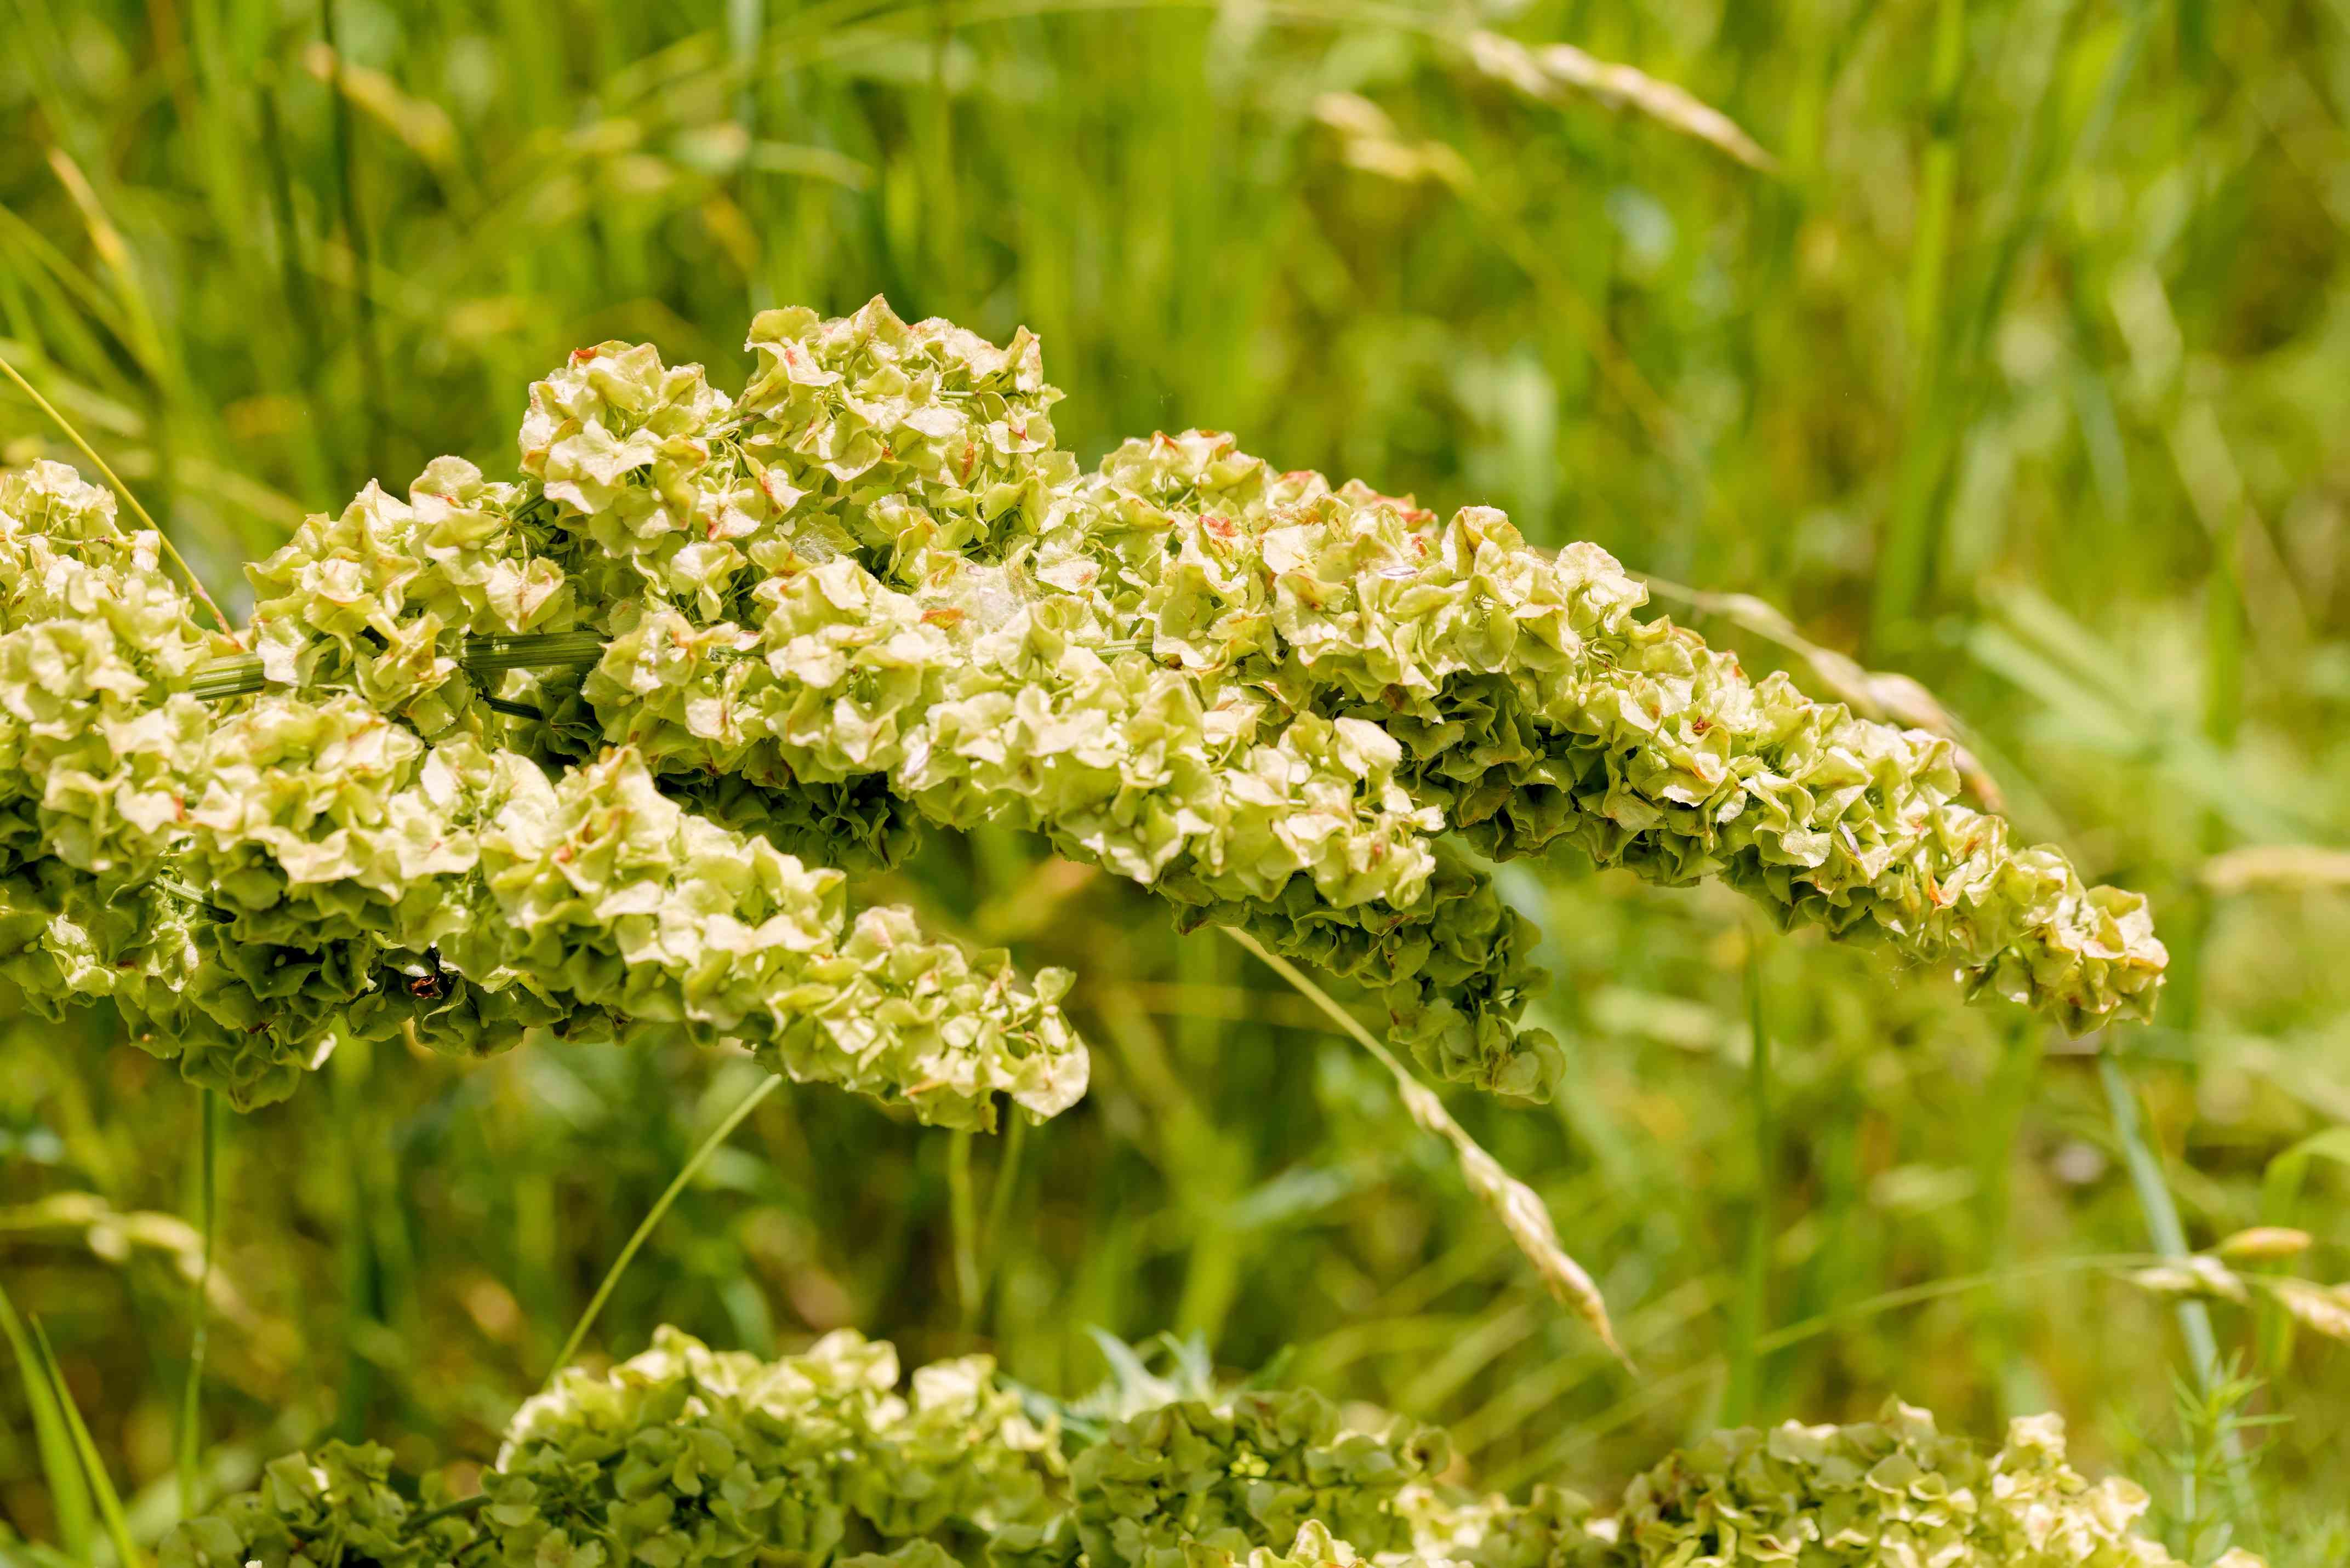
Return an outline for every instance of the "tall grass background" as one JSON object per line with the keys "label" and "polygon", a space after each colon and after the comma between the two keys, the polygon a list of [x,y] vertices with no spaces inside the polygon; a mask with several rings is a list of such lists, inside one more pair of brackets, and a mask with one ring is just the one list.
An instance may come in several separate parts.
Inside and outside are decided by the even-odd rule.
{"label": "tall grass background", "polygon": [[[2266,1220],[2310,1230],[2314,1278],[2350,1276],[2350,877],[2303,846],[2350,840],[2350,6],[2338,0],[1553,0],[1348,5],[1334,0],[0,0],[0,349],[104,452],[224,597],[301,516],[452,450],[504,472],[527,383],[584,342],[647,337],[737,387],[752,308],[862,303],[1043,336],[1065,439],[1089,458],[1125,435],[1204,424],[1270,456],[1451,504],[1503,504],[1537,543],[1591,538],[1665,583],[1762,595],[1819,645],[1926,681],[1959,718],[2023,828],[2154,898],[2175,971],[2160,1017],[2118,1064],[1873,957],[1766,932],[1734,896],[1655,890],[1565,862],[1511,869],[1505,886],[1544,926],[1571,1081],[1540,1111],[1452,1097],[1474,1136],[1539,1189],[1609,1297],[1637,1377],[1554,1306],[1371,1061],[1249,956],[1008,834],[947,839],[862,893],[913,902],[935,926],[1079,971],[1073,1003],[1097,1052],[1089,1100],[1023,1137],[958,1144],[817,1088],[772,1094],[686,1185],[596,1320],[587,1354],[630,1354],[658,1321],[764,1353],[852,1324],[927,1355],[985,1347],[1032,1385],[1071,1390],[1104,1369],[1085,1329],[1200,1332],[1219,1357],[1451,1424],[1477,1476],[1603,1486],[1721,1420],[1857,1417],[1894,1391],[1985,1436],[2011,1413],[2064,1411],[2088,1461],[2145,1480],[2173,1542],[2207,1559],[2228,1534],[2297,1565],[2350,1559],[2350,1348],[2223,1306],[2199,1337],[2114,1264]],[[76,1410],[140,1543],[278,1451],[330,1433],[380,1435],[412,1474],[479,1466],[642,1217],[757,1075],[721,1053],[539,1045],[487,1064],[347,1049],[292,1103],[203,1131],[201,1099],[97,1014],[64,1026],[0,1017],[0,1272],[26,1376],[0,1386],[0,1519],[15,1535],[111,1558],[103,1511],[57,1480]],[[1745,158],[1617,95],[1529,77],[1474,29],[1634,67],[1719,109],[1758,144]],[[1671,607],[1762,666],[1811,667],[1711,599]],[[5,457],[78,456],[12,389],[0,391]],[[199,1316],[209,1322],[192,1449],[177,1440]]]}

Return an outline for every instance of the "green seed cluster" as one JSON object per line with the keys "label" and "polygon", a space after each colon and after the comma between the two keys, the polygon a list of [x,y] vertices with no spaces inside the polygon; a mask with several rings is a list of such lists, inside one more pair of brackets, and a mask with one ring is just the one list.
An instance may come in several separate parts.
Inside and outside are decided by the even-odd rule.
{"label": "green seed cluster", "polygon": [[1444,1433],[1397,1419],[1379,1431],[1347,1431],[1332,1404],[1310,1390],[1243,1393],[1227,1402],[1178,1401],[1113,1426],[1104,1440],[1079,1452],[1073,1464],[1076,1533],[1093,1568],[1181,1568],[1200,1549],[1244,1556],[1258,1546],[1290,1542],[1309,1521],[1317,1521],[1366,1553],[1408,1551],[1412,1532],[1396,1504],[1404,1489],[1443,1469],[1451,1451]]}
{"label": "green seed cluster", "polygon": [[108,498],[52,464],[10,478],[0,500],[12,588],[0,637],[1,973],[40,1009],[111,997],[140,1043],[247,1107],[285,1096],[338,1036],[417,1035],[440,1049],[480,1055],[513,1045],[529,1027],[624,1039],[658,1028],[744,1041],[775,1070],[910,1106],[926,1121],[992,1127],[998,1093],[1041,1118],[1082,1096],[1087,1059],[1058,1008],[1066,973],[1018,984],[1006,957],[927,940],[902,909],[847,910],[844,875],[686,807],[626,747],[572,761],[508,747],[506,719],[451,653],[469,635],[527,633],[573,601],[514,518],[518,494],[443,462],[400,504],[371,487],[338,521],[317,520],[255,575],[263,607],[249,632],[267,684],[216,701],[194,694],[227,644],[195,629],[190,605],[161,575],[154,536],[118,535]]}
{"label": "green seed cluster", "polygon": [[711,1563],[783,1560],[816,1568],[1725,1568],[1760,1561],[1866,1568],[2177,1568],[2168,1552],[2130,1531],[2148,1500],[2126,1480],[2089,1483],[2066,1464],[2062,1422],[2052,1417],[2018,1420],[1996,1452],[1939,1435],[1927,1413],[1893,1403],[1871,1424],[1719,1432],[1635,1480],[1610,1517],[1571,1492],[1545,1486],[1522,1504],[1437,1480],[1450,1452],[1442,1432],[1395,1418],[1363,1428],[1310,1390],[1181,1400],[1134,1413],[1065,1459],[1075,1433],[1001,1385],[984,1356],[920,1368],[902,1395],[892,1349],[844,1332],[777,1363],[718,1353],[665,1328],[650,1350],[599,1376],[570,1370],[516,1413],[479,1501],[458,1505],[429,1490],[413,1504],[390,1487],[386,1450],[338,1445],[270,1464],[261,1486],[178,1528],[162,1544],[162,1568],[420,1568],[444,1563],[525,1568],[696,1568]]}
{"label": "green seed cluster", "polygon": [[1647,592],[1596,545],[1571,545],[1554,559],[1529,549],[1501,513],[1469,507],[1446,521],[1352,483],[1333,492],[1318,474],[1277,473],[1221,435],[1130,442],[1105,461],[1098,491],[1166,529],[1166,548],[1142,553],[1140,611],[1157,652],[1191,670],[1275,693],[1284,709],[1375,722],[1399,742],[1406,787],[1482,853],[1503,859],[1565,844],[1669,886],[1718,875],[1761,901],[1783,922],[1885,943],[1918,963],[1958,970],[1970,985],[2032,1004],[2070,1029],[2148,1012],[2165,960],[2140,896],[2083,885],[2059,851],[2012,846],[2004,821],[1963,805],[1950,742],[1806,700],[1783,674],[1750,681],[1734,659],[1665,619],[1636,619]]}
{"label": "green seed cluster", "polygon": [[[2004,1446],[1991,1453],[1937,1431],[1931,1414],[1894,1400],[1874,1423],[1720,1432],[1633,1481],[1616,1525],[1630,1562],[1707,1565],[1775,1560],[1827,1563],[1927,1563],[1970,1568],[2145,1568],[2175,1561],[2158,1546],[2131,1532],[2149,1503],[2145,1490],[2119,1477],[2091,1484],[2066,1463],[2064,1421],[2054,1415],[2013,1419]],[[2239,1552],[2228,1560],[2240,1568],[2255,1559]]]}
{"label": "green seed cluster", "polygon": [[1535,938],[1475,861],[1570,846],[1666,884],[1722,877],[1787,922],[1875,941],[2077,1028],[2149,1012],[2165,960],[2139,897],[2082,883],[2058,851],[2013,846],[2004,822],[1964,805],[1949,743],[1814,701],[1640,609],[1643,589],[1593,546],[1544,556],[1489,508],[1439,519],[1409,501],[1271,467],[1202,432],[1128,443],[1088,474],[1055,444],[1035,340],[997,348],[943,322],[903,323],[878,301],[845,319],[769,310],[752,326],[755,369],[739,400],[640,345],[587,348],[532,389],[514,483],[443,457],[400,499],[373,485],[250,571],[257,607],[235,659],[160,571],[153,538],[115,533],[108,501],[49,464],[0,486],[0,544],[12,581],[0,640],[0,971],[41,1005],[110,995],[144,1041],[247,1105],[283,1096],[341,1033],[411,1032],[441,1049],[487,1053],[539,1026],[625,1036],[656,1026],[746,1040],[780,1071],[913,1106],[927,1120],[986,1127],[997,1093],[1044,1116],[1082,1093],[1085,1056],[1056,1007],[1066,976],[1014,985],[1003,960],[924,940],[901,911],[846,912],[837,871],[902,857],[921,826],[1010,825],[1164,896],[1186,926],[1221,922],[1364,985],[1386,1004],[1394,1035],[1442,1077],[1538,1098],[1558,1075],[1558,1046],[1517,1021],[1544,977],[1527,960]]}
{"label": "green seed cluster", "polygon": [[674,1330],[662,1330],[652,1349],[598,1377],[570,1370],[515,1413],[479,1504],[428,1521],[437,1499],[408,1506],[385,1486],[389,1455],[380,1448],[329,1445],[314,1462],[299,1455],[271,1466],[264,1485],[177,1529],[161,1548],[167,1568],[361,1564],[499,1563],[514,1568],[682,1568],[788,1556],[809,1565],[899,1551],[920,1542],[969,1561],[993,1534],[1058,1513],[1066,1470],[1053,1430],[1030,1420],[983,1356],[924,1366],[901,1395],[895,1351],[848,1332],[828,1336],[806,1354],[772,1363],[710,1349]]}
{"label": "green seed cluster", "polygon": [[84,484],[64,465],[44,462],[24,471],[0,472],[0,875],[56,856],[93,874],[131,882],[151,873],[168,847],[178,808],[173,782],[188,771],[209,727],[202,706],[182,695],[192,670],[228,646],[197,628],[189,599],[165,576],[155,535],[124,536],[115,526],[113,496]]}
{"label": "green seed cluster", "polygon": [[1440,521],[1405,501],[1271,468],[1202,433],[1127,444],[1087,476],[1050,448],[1033,342],[1000,353],[941,323],[907,327],[877,304],[839,323],[773,311],[753,328],[762,370],[735,408],[650,360],[597,381],[600,359],[572,367],[558,402],[594,452],[652,410],[712,410],[699,440],[666,437],[678,457],[651,459],[647,493],[679,498],[598,534],[654,591],[631,602],[581,692],[603,732],[682,774],[881,785],[936,824],[1009,823],[1162,893],[1192,922],[1227,921],[1380,991],[1399,1034],[1443,1076],[1539,1096],[1556,1069],[1554,1046],[1514,1024],[1537,976],[1525,963],[1533,935],[1468,863],[1438,848],[1445,829],[1494,857],[1540,852],[1562,842],[1669,884],[1721,875],[1795,923],[1880,941],[2075,1027],[2149,1009],[2164,958],[2138,897],[2083,885],[2057,851],[2012,846],[2003,822],[1963,805],[1950,744],[1806,700],[1781,675],[1751,682],[1731,659],[1665,621],[1635,618],[1646,595],[1607,556],[1586,545],[1546,559],[1487,508]]}

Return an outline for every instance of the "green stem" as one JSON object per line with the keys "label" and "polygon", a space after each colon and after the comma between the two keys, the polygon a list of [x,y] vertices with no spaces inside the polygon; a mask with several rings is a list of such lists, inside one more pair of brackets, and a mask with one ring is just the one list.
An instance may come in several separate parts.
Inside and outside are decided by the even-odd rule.
{"label": "green stem", "polygon": [[967,1334],[977,1327],[981,1301],[976,1192],[970,1166],[973,1135],[965,1129],[952,1132],[947,1147],[952,1260],[960,1326]]}
{"label": "green stem", "polygon": [[[2124,1150],[2136,1194],[2156,1251],[2168,1261],[2180,1261],[2190,1256],[2180,1219],[2157,1155],[2144,1137],[2136,1095],[2121,1064],[2110,1052],[2098,1054],[2100,1073],[2116,1137]],[[2198,1387],[2209,1397],[2226,1377],[2207,1303],[2189,1298],[2177,1303],[2178,1319],[2189,1348]],[[2254,1517],[2254,1507],[2242,1448],[2236,1429],[2224,1426],[2220,1435],[2239,1510],[2247,1518]]]}
{"label": "green stem", "polygon": [[[594,665],[602,656],[605,642],[598,633],[578,631],[514,635],[474,635],[465,638],[458,662],[470,674],[481,676],[518,669],[580,668]],[[260,691],[268,684],[259,655],[244,655],[212,660],[196,667],[191,675],[190,694],[203,701],[214,701]]]}
{"label": "green stem", "polygon": [[[2167,1260],[2183,1260],[2189,1254],[2181,1222],[2157,1156],[2145,1140],[2135,1093],[2118,1062],[2109,1054],[2098,1055],[2100,1073],[2116,1137],[2123,1148],[2136,1194],[2156,1251]],[[2207,1307],[2201,1301],[2188,1300],[2178,1303],[2179,1321],[2195,1363],[2199,1386],[2208,1392],[2218,1381],[2220,1362]]]}
{"label": "green stem", "polygon": [[418,1514],[403,1521],[403,1530],[411,1538],[424,1528],[444,1519],[470,1514],[479,1511],[490,1502],[490,1495],[483,1491]]}
{"label": "green stem", "polygon": [[1011,1206],[1016,1191],[1027,1128],[1025,1116],[1014,1110],[1003,1139],[981,1242],[979,1293],[983,1312],[987,1304],[994,1283],[996,1263],[1002,1254]]}
{"label": "green stem", "polygon": [[514,670],[594,664],[602,655],[605,642],[599,634],[590,631],[506,635],[468,636],[460,660],[470,672],[487,673]]}
{"label": "green stem", "polygon": [[381,1272],[370,1211],[372,1198],[365,1151],[369,1144],[374,1101],[369,1092],[373,1047],[366,1039],[338,1038],[328,1064],[334,1107],[334,1133],[342,1182],[343,1208],[338,1240],[341,1295],[342,1376],[337,1397],[336,1434],[348,1442],[364,1442],[378,1386],[377,1364],[362,1347],[380,1331]]}
{"label": "green stem", "polygon": [[387,470],[382,441],[391,421],[385,370],[377,328],[369,241],[358,184],[357,154],[351,102],[344,78],[336,0],[319,0],[320,33],[328,52],[328,82],[338,207],[350,253],[356,335],[365,400],[366,429],[361,446],[369,475],[380,479]]}
{"label": "green stem", "polygon": [[1933,576],[1937,498],[1951,446],[1943,412],[1946,390],[1945,294],[1958,167],[1960,98],[1966,65],[1966,0],[1938,0],[1929,64],[1929,140],[1920,161],[1918,202],[1906,302],[1909,346],[1914,366],[1908,413],[1908,445],[1896,504],[1880,556],[1874,610],[1875,642],[1887,647],[1924,600]]}
{"label": "green stem", "polygon": [[198,1092],[199,1132],[196,1204],[203,1250],[201,1271],[193,1287],[191,1311],[192,1323],[189,1366],[182,1403],[177,1459],[182,1519],[194,1519],[201,1505],[201,1397],[209,1328],[209,1291],[213,1267],[217,1204],[218,1096],[207,1087]]}
{"label": "green stem", "polygon": [[749,1115],[770,1094],[785,1080],[772,1075],[755,1086],[705,1138],[650,1210],[620,1252],[561,1348],[549,1373],[548,1381],[570,1361],[630,1262],[672,1204],[700,1169]]}
{"label": "green stem", "polygon": [[1741,1428],[1752,1421],[1758,1399],[1762,1339],[1767,1309],[1771,1255],[1774,1231],[1774,1182],[1775,1128],[1772,1110],[1772,1071],[1770,1038],[1765,1023],[1761,970],[1760,934],[1749,937],[1745,978],[1752,1037],[1749,1081],[1757,1162],[1752,1207],[1749,1220],[1741,1293],[1735,1305],[1721,1420],[1724,1427]]}

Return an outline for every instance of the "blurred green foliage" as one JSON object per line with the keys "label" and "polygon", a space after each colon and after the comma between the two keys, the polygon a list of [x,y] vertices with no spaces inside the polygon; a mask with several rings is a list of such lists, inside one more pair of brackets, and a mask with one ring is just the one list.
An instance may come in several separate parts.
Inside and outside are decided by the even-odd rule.
{"label": "blurred green foliage", "polygon": [[[1228,427],[1248,449],[1451,504],[1500,504],[1540,543],[1588,537],[1661,578],[1771,598],[1818,641],[1924,680],[1960,715],[2022,828],[2154,898],[2174,971],[2159,1023],[2129,1040],[2145,1128],[2194,1246],[2264,1218],[2314,1232],[2303,1272],[2350,1276],[2350,1168],[2279,1155],[2350,1116],[2350,889],[2229,853],[2350,837],[2350,10],[2336,0],[1783,0],[1111,3],[1101,0],[11,0],[0,72],[0,347],[112,460],[223,594],[304,514],[451,450],[500,472],[527,382],[585,342],[645,337],[739,388],[749,311],[785,301],[1037,329],[1081,454],[1155,428]],[[1981,1436],[2011,1412],[2064,1410],[2085,1463],[2134,1468],[2175,1534],[2210,1544],[2213,1486],[2167,1482],[2160,1455],[2210,1448],[2172,1411],[2187,1357],[2168,1309],[2100,1265],[2153,1245],[2092,1059],[1931,977],[1758,929],[1734,895],[1661,892],[1565,864],[1512,870],[1508,887],[1544,928],[1574,1075],[1549,1111],[1460,1100],[1474,1135],[1546,1198],[1643,1369],[1635,1380],[1557,1310],[1374,1064],[1227,943],[1174,937],[1144,895],[983,833],[861,890],[1081,977],[1070,1004],[1097,1050],[1092,1096],[1055,1123],[970,1152],[820,1088],[775,1095],[704,1169],[620,1282],[590,1346],[627,1355],[661,1321],[764,1355],[851,1323],[926,1358],[983,1345],[1036,1387],[1083,1388],[1103,1370],[1084,1328],[1201,1331],[1235,1368],[1295,1347],[1283,1376],[1451,1424],[1479,1478],[1610,1486],[1722,1416],[1853,1417],[1895,1392]],[[757,1074],[710,1052],[539,1046],[478,1066],[384,1050],[338,1053],[317,1092],[224,1127],[203,1470],[221,1488],[329,1431],[381,1437],[411,1474],[476,1467],[646,1209]],[[146,1539],[174,1517],[172,1438],[190,1343],[197,1096],[95,1019],[0,1028],[0,1269],[19,1311],[38,1315]],[[2279,1563],[2337,1562],[2350,1531],[2350,1350],[2227,1307],[2216,1322],[2275,1415],[2250,1490]],[[1477,66],[1462,40],[1475,26],[1637,66],[1722,109],[1776,158],[1769,172],[1591,95],[1537,97]],[[34,1537],[57,1530],[29,1410],[0,1390],[0,1519]],[[74,456],[14,394],[0,397],[5,457]],[[1769,1119],[1755,1117],[1752,1018],[1770,1036]],[[1700,617],[1760,667],[1788,652]]]}

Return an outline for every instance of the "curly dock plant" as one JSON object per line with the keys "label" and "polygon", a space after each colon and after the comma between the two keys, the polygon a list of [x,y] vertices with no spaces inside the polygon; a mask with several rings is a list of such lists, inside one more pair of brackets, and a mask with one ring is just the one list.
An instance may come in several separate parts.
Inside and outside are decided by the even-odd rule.
{"label": "curly dock plant", "polygon": [[1087,1058],[1058,1005],[1069,981],[925,937],[904,910],[847,909],[842,871],[901,858],[923,827],[1019,826],[1164,897],[1186,926],[1217,922],[1364,985],[1385,1004],[1393,1037],[1444,1078],[1540,1098],[1556,1077],[1559,1047],[1518,1019],[1539,983],[1530,929],[1478,864],[1568,845],[1666,885],[1722,877],[1786,923],[1877,942],[2075,1029],[2149,1012],[2165,960],[2139,896],[2084,884],[2056,849],[2015,846],[2003,821],[1963,805],[1950,742],[1814,701],[1642,608],[1644,590],[1596,546],[1536,553],[1491,508],[1439,516],[1361,485],[1276,470],[1212,433],[1129,441],[1089,473],[1055,443],[1036,342],[1024,331],[1001,348],[943,322],[903,323],[878,300],[847,319],[769,310],[752,326],[755,367],[739,400],[640,345],[587,348],[532,389],[513,482],[442,457],[400,499],[374,485],[249,570],[255,611],[234,641],[200,625],[150,534],[120,535],[108,496],[45,464],[0,483],[0,971],[42,1008],[111,997],[145,1045],[247,1106],[284,1096],[339,1034],[396,1034],[470,1054],[508,1048],[530,1028],[615,1038],[666,1028],[745,1040],[777,1071],[855,1090],[951,1127],[993,1126],[996,1095],[1043,1118],[1083,1094]]}
{"label": "curly dock plant", "polygon": [[[970,1356],[920,1368],[901,1395],[894,1350],[843,1330],[780,1362],[715,1352],[673,1329],[660,1330],[651,1349],[600,1376],[571,1369],[518,1410],[474,1498],[394,1488],[388,1449],[338,1443],[270,1462],[259,1487],[175,1528],[161,1546],[161,1568],[430,1568],[445,1563],[544,1568],[672,1568],[773,1561],[845,1568],[1702,1568],[1765,1562],[1866,1568],[2179,1568],[2161,1545],[2133,1532],[2149,1502],[2144,1490],[2117,1478],[2092,1483],[2067,1463],[2063,1422],[2054,1416],[2017,1419],[1996,1451],[1939,1433],[1929,1413],[1892,1401],[1874,1423],[1719,1431],[1636,1477],[1611,1514],[1575,1493],[1543,1486],[1523,1503],[1444,1480],[1451,1452],[1445,1432],[1397,1417],[1350,1419],[1315,1391],[1171,1389],[1064,1407],[1003,1385],[988,1357]],[[1062,1418],[1107,1401],[1119,1410],[1107,1424]],[[2258,1568],[2240,1551],[2224,1568]]]}

